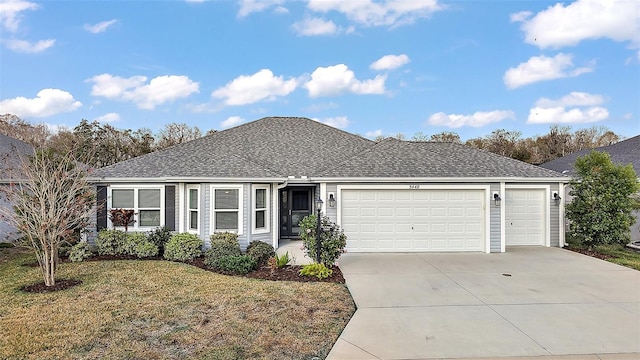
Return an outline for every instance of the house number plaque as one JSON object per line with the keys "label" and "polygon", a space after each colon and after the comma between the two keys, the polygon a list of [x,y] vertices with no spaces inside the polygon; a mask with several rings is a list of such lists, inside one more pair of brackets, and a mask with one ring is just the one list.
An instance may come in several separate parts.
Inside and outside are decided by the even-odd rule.
{"label": "house number plaque", "polygon": [[420,187],[420,185],[416,184],[410,184],[409,187],[411,189],[419,189]]}

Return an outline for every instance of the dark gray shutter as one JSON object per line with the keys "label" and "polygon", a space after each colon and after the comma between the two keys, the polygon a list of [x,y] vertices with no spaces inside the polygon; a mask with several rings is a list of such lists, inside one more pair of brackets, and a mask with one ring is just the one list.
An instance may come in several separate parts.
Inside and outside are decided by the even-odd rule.
{"label": "dark gray shutter", "polygon": [[97,210],[96,217],[97,215],[96,223],[96,227],[97,231],[99,231],[107,228],[107,186],[97,186]]}
{"label": "dark gray shutter", "polygon": [[176,185],[166,185],[165,188],[165,225],[169,230],[174,231],[176,230],[175,207],[175,199]]}

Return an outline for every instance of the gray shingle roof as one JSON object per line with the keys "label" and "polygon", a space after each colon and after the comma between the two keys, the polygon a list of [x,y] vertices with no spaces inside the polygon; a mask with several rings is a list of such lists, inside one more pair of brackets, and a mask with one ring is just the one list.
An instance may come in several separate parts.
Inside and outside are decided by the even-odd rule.
{"label": "gray shingle roof", "polygon": [[26,156],[33,155],[33,147],[25,142],[0,134],[0,181],[3,179],[9,179],[9,174],[12,170],[16,170],[20,163],[20,156]]}
{"label": "gray shingle roof", "polygon": [[183,177],[268,178],[294,176],[311,176],[325,164],[336,163],[371,146],[374,142],[306,118],[276,117],[269,117],[235,127],[157,152],[129,160],[97,170],[94,176],[119,178],[126,177],[142,178]]}
{"label": "gray shingle roof", "polygon": [[170,177],[227,178],[247,179],[256,178],[285,178],[289,176],[328,177],[361,178],[365,177],[380,178],[418,177],[425,178],[477,177],[504,178],[565,178],[561,174],[535,166],[459,144],[423,142],[410,142],[388,139],[377,143],[306,118],[268,117],[163,150],[99,169],[93,174],[99,178],[166,178]]}
{"label": "gray shingle roof", "polygon": [[600,147],[593,150],[589,149],[576,152],[540,165],[541,167],[570,175],[574,173],[574,163],[577,158],[588,154],[594,150],[609,153],[612,162],[621,165],[631,164],[639,177],[640,175],[640,135],[638,135],[608,146]]}
{"label": "gray shingle roof", "polygon": [[469,178],[480,177],[484,178],[507,177],[550,178],[563,177],[561,174],[529,164],[470,147],[462,144],[433,142],[415,142],[401,141],[389,138],[334,167],[323,172],[323,177],[428,177],[441,178],[464,177]]}

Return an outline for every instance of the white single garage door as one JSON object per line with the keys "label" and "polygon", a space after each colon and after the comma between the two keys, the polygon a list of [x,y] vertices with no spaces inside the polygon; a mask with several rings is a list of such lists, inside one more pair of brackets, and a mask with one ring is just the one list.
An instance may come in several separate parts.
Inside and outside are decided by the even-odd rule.
{"label": "white single garage door", "polygon": [[545,197],[546,193],[544,189],[506,189],[506,194],[504,202],[506,207],[505,222],[506,220],[505,233],[506,245],[545,245],[546,224]]}
{"label": "white single garage door", "polygon": [[354,252],[407,252],[430,251],[483,251],[485,242],[485,190],[362,190],[344,189],[341,194],[341,224],[347,236],[347,250]]}

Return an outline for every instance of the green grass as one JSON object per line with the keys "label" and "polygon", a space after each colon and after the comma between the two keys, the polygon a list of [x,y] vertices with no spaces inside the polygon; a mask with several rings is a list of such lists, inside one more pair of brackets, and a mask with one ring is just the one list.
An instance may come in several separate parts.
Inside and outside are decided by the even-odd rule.
{"label": "green grass", "polygon": [[640,271],[640,253],[626,248],[621,245],[600,245],[602,246],[597,246],[592,250],[598,253],[609,257],[605,260]]}
{"label": "green grass", "polygon": [[62,291],[43,294],[22,293],[20,287],[41,281],[40,269],[22,265],[34,261],[33,255],[18,248],[0,250],[0,359],[91,359],[100,358],[123,359],[306,359],[326,356],[355,310],[352,298],[344,285],[324,283],[275,282],[220,275],[184,264],[164,261],[106,261],[61,264],[56,277],[80,279],[84,284]]}
{"label": "green grass", "polygon": [[[602,245],[596,246],[589,250],[595,253],[603,256],[605,260],[614,263],[640,271],[640,252],[635,251],[618,244],[619,245]],[[569,248],[587,250],[587,247],[582,245],[582,244],[567,234],[567,244]]]}

